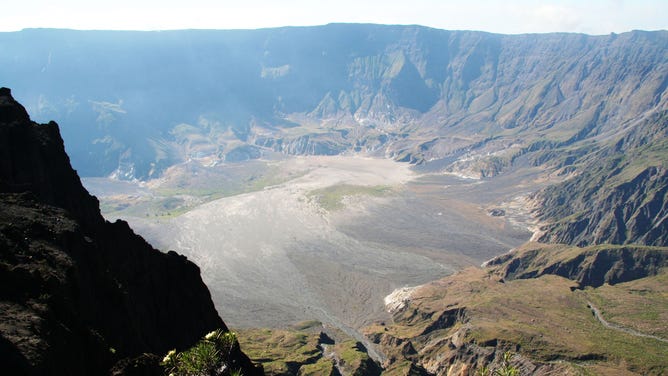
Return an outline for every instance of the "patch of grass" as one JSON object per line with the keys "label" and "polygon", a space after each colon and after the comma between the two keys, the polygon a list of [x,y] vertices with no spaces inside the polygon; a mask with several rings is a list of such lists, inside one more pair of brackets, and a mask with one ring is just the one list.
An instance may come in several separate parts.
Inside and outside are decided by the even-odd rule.
{"label": "patch of grass", "polygon": [[629,181],[636,177],[641,172],[649,166],[664,166],[665,162],[668,158],[668,140],[664,139],[653,143],[649,145],[642,146],[637,149],[631,151],[631,155],[624,155],[625,167],[619,175],[617,181],[621,183]]}
{"label": "patch of grass", "polygon": [[262,364],[266,375],[293,375],[303,364],[315,364],[322,356],[322,352],[318,346],[319,333],[307,333],[302,331],[274,329],[240,329],[238,333],[240,343],[247,355],[254,361]]}
{"label": "patch of grass", "polygon": [[377,375],[381,371],[371,359],[362,345],[343,332],[335,328],[327,328],[327,334],[320,332],[322,325],[319,321],[305,321],[291,327],[300,329],[244,329],[238,330],[241,345],[248,356],[255,362],[262,364],[266,375],[274,376],[301,375],[332,375],[336,364],[344,375]]}
{"label": "patch of grass", "polygon": [[307,194],[308,197],[318,203],[319,206],[328,211],[336,211],[344,208],[343,200],[346,196],[367,195],[365,196],[381,197],[389,194],[392,190],[392,188],[387,186],[361,186],[345,184],[340,184],[312,191]]}
{"label": "patch of grass", "polygon": [[323,325],[320,321],[316,320],[307,320],[305,321],[299,322],[291,326],[291,328],[298,331],[302,331],[312,329],[317,329],[319,330]]}
{"label": "patch of grass", "polygon": [[304,365],[299,368],[299,376],[324,376],[331,375],[334,371],[334,362],[330,359],[324,358],[320,358],[316,363],[312,364],[308,364]]}
{"label": "patch of grass", "polygon": [[539,278],[530,280],[506,282],[506,288],[493,289],[494,296],[477,308],[478,312],[482,311],[486,317],[496,317],[498,322],[487,321],[480,324],[474,334],[483,343],[494,339],[519,344],[523,351],[529,352],[534,358],[545,361],[556,359],[574,360],[594,356],[612,359],[616,362],[626,362],[630,369],[645,372],[655,367],[665,366],[665,357],[660,354],[668,350],[668,345],[662,345],[656,341],[635,337],[603,327],[593,316],[586,303],[586,297],[576,291],[570,293],[568,281],[560,281],[561,277]]}
{"label": "patch of grass", "polygon": [[668,299],[668,271],[664,270],[663,272],[654,277],[640,279],[624,283],[617,284],[613,286],[605,285],[595,289],[588,289],[584,292],[587,297],[600,310],[607,321],[647,334],[654,335],[668,339]]}
{"label": "patch of grass", "polygon": [[382,376],[408,376],[417,375],[417,373],[410,373],[413,366],[412,362],[404,360],[405,361],[400,361],[392,364],[387,368],[383,371]]}
{"label": "patch of grass", "polygon": [[369,355],[363,349],[362,344],[354,340],[353,340],[335,344],[334,350],[339,358],[340,363],[340,367],[352,374],[357,370],[364,366],[365,363],[369,361]]}

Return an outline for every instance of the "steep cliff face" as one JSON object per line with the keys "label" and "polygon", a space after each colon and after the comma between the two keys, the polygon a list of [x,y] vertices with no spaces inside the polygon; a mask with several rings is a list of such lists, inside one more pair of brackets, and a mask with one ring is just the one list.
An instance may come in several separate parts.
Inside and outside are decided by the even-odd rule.
{"label": "steep cliff face", "polygon": [[71,168],[57,124],[53,122],[38,127],[31,124],[25,108],[13,100],[9,89],[3,87],[0,91],[0,121],[4,125],[0,129],[0,190],[7,193],[31,191],[45,203],[64,208],[82,224],[91,228],[99,226],[104,222],[99,212],[99,205],[97,199],[89,194],[80,183],[77,173]]}
{"label": "steep cliff face", "polygon": [[[97,200],[86,192],[71,168],[55,123],[41,125],[31,122],[24,108],[13,99],[9,90],[4,88],[0,92],[0,137],[2,161],[0,165],[0,280],[0,317],[0,353],[6,366],[26,375],[66,374],[75,375],[104,374],[118,361],[150,353],[154,354],[152,366],[156,366],[157,358],[173,348],[184,349],[192,345],[207,332],[218,328],[228,330],[214,308],[209,292],[200,277],[198,267],[173,251],[165,254],[154,249],[140,237],[134,234],[125,222],[106,223],[99,212]],[[245,375],[259,374],[242,352],[234,355],[234,367],[243,369]]]}
{"label": "steep cliff face", "polygon": [[[668,245],[668,171],[661,167],[649,167],[629,181],[606,190],[604,185],[609,182],[601,182],[600,195],[588,201],[587,208],[574,214],[569,218],[565,218],[543,228],[544,234],[539,240],[547,242],[583,245],[608,243],[615,244],[643,244],[661,246]],[[581,178],[568,185],[576,185],[570,194],[576,196],[584,193],[579,189]],[[546,205],[555,205],[551,200],[547,200]],[[564,205],[568,206],[571,201],[565,200]]]}
{"label": "steep cliff face", "polygon": [[626,134],[610,145],[579,158],[578,174],[572,178],[537,193],[538,214],[547,224],[541,229],[544,233],[539,239],[544,242],[572,244],[582,246],[593,244],[639,244],[659,246],[668,245],[668,173],[665,163],[668,152],[668,113],[661,112],[648,117]]}

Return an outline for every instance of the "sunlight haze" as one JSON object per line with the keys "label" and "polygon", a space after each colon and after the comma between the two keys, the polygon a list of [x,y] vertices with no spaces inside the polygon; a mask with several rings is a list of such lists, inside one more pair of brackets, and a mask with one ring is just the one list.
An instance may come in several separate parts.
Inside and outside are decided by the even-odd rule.
{"label": "sunlight haze", "polygon": [[265,0],[231,1],[196,0],[192,1],[156,0],[132,1],[128,0],[102,1],[67,0],[56,2],[37,0],[26,0],[6,5],[0,15],[0,31],[15,31],[27,28],[54,28],[114,30],[230,29],[249,29],[288,26],[308,26],[339,22],[350,23],[414,24],[449,30],[478,30],[505,34],[559,32],[574,32],[592,34],[604,34],[634,30],[655,30],[668,28],[668,2],[661,0],[601,0],[583,1],[559,0],[543,1],[515,0],[501,1],[479,0],[463,1],[419,0],[407,1],[387,0],[319,2],[299,0],[271,1]]}

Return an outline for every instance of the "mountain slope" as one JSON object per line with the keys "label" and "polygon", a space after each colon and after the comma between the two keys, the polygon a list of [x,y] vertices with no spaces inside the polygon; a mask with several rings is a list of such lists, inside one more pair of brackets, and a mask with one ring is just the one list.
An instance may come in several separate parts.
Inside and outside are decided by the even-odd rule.
{"label": "mountain slope", "polygon": [[[109,224],[100,215],[97,200],[88,194],[71,168],[56,124],[39,125],[30,121],[25,109],[12,98],[10,90],[3,87],[0,91],[0,137],[2,160],[0,167],[0,279],[0,299],[2,322],[0,326],[0,353],[6,367],[24,375],[60,374],[83,375],[106,373],[117,361],[143,356],[156,373],[158,358],[172,348],[184,349],[194,344],[203,334],[216,328],[227,329],[214,308],[208,290],[201,280],[197,266],[173,252],[164,254],[154,249],[120,220]],[[243,369],[246,375],[260,374],[238,349],[234,357],[235,366]]]}
{"label": "mountain slope", "polygon": [[333,154],[359,152],[428,164],[434,169],[464,172],[479,176],[492,176],[514,165],[564,163],[559,154],[595,149],[613,136],[623,133],[650,114],[667,109],[668,32],[635,32],[597,36],[570,34],[521,35],[508,36],[476,32],[437,30],[416,26],[336,25],[239,31],[95,32],[60,30],[32,30],[0,34],[0,80],[15,86],[37,118],[59,118],[69,125],[62,131],[76,167],[86,176],[103,176],[114,172],[119,176],[144,178],[157,177],[168,166],[190,159],[239,160],[238,146],[253,148],[242,158],[253,158],[275,152],[293,154]]}
{"label": "mountain slope", "polygon": [[[640,247],[632,250],[625,247],[603,246],[584,248],[530,244],[492,262],[483,269],[469,269],[414,289],[392,304],[393,322],[367,327],[367,334],[388,356],[387,373],[407,375],[412,368],[428,375],[471,375],[485,367],[498,368],[505,351],[513,354],[511,362],[522,374],[541,375],[580,375],[584,374],[659,375],[666,373],[667,332],[664,324],[668,305],[666,286],[668,248]],[[645,272],[633,272],[633,257]],[[606,272],[606,284],[599,283],[597,278]]]}
{"label": "mountain slope", "polygon": [[641,244],[663,246],[668,245],[668,175],[665,164],[668,157],[668,112],[662,112],[649,117],[616,142],[596,152],[581,158],[579,173],[571,179],[544,189],[536,195],[538,216],[547,223],[542,229],[541,241],[582,245],[609,243],[616,244]]}
{"label": "mountain slope", "polygon": [[60,30],[34,30],[0,34],[0,79],[18,87],[39,116],[58,117],[73,126],[62,130],[74,163],[84,175],[147,179],[159,177],[164,169],[185,161],[202,167],[283,154],[326,154],[357,153],[412,162],[418,172],[455,174],[504,185],[499,176],[538,176],[517,190],[534,193],[531,202],[542,227],[536,238],[543,243],[567,243],[530,245],[490,263],[485,269],[472,269],[416,289],[394,314],[394,322],[369,327],[367,333],[388,357],[386,374],[464,374],[487,364],[498,365],[504,352],[515,352],[514,364],[529,373],[660,374],[665,372],[664,346],[666,311],[665,270],[666,222],[666,114],[668,110],[668,32],[635,32],[602,36],[562,34],[508,36],[474,32],[454,32],[411,26],[331,25],[311,28],[286,28],[249,31],[87,32]]}

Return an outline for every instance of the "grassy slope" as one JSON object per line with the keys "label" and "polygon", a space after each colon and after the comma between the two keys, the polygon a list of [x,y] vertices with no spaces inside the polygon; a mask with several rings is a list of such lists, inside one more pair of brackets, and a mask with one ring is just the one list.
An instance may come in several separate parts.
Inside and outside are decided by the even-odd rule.
{"label": "grassy slope", "polygon": [[[663,170],[668,156],[668,111],[660,111],[651,115],[617,135],[598,142],[598,148],[588,147],[586,141],[558,149],[559,153],[550,156],[548,160],[557,162],[563,169],[578,172],[572,178],[551,186],[538,193],[537,197],[540,205],[539,216],[548,224],[544,229],[549,233],[540,241],[561,242],[583,245],[598,243],[645,243],[643,237],[650,228],[663,225],[663,214],[650,217],[646,226],[634,226],[632,221],[635,217],[644,213],[651,207],[655,210],[666,200],[665,183],[638,180],[633,186],[628,186],[649,168],[654,167]],[[624,213],[625,226],[632,226],[624,231],[624,240],[616,239],[613,235],[598,239],[596,233],[614,228],[614,223],[606,223],[611,221],[611,213],[618,209]],[[581,223],[586,229],[576,229],[575,223]],[[646,244],[663,245],[660,241]],[[624,201],[620,198],[625,192],[627,197]],[[569,235],[573,237],[572,241],[567,240]],[[657,201],[650,205],[649,200]],[[580,147],[579,151],[573,148]]]}
{"label": "grassy slope", "polygon": [[253,361],[262,364],[267,375],[294,375],[303,364],[313,364],[322,358],[322,351],[318,347],[319,333],[296,330],[262,329],[244,329],[237,332],[241,346]]}
{"label": "grassy slope", "polygon": [[591,302],[602,311],[603,316],[610,322],[644,333],[653,335],[668,339],[668,299],[668,271],[664,269],[662,273],[654,277],[641,279],[613,286],[605,285],[596,289],[589,289],[584,292]]}
{"label": "grassy slope", "polygon": [[284,329],[242,329],[237,331],[240,344],[244,351],[254,362],[262,364],[266,374],[270,376],[313,375],[347,374],[374,375],[378,371],[366,352],[357,342],[342,332],[331,328],[327,329],[334,339],[321,334],[322,324],[316,321],[309,321],[297,324],[290,328]]}
{"label": "grassy slope", "polygon": [[[387,326],[378,325],[367,328],[367,333],[371,336],[410,340],[418,355],[402,355],[399,347],[381,339],[385,351],[395,357],[398,364],[407,359],[423,365],[431,364],[440,357],[453,353],[452,343],[457,344],[456,336],[463,337],[463,344],[474,344],[483,348],[495,347],[516,350],[522,355],[539,363],[568,363],[571,373],[612,374],[660,374],[668,372],[668,343],[634,336],[607,328],[597,321],[588,306],[588,300],[596,305],[608,321],[646,333],[665,337],[668,302],[665,267],[659,275],[610,286],[574,290],[575,282],[553,275],[544,275],[537,278],[518,280],[503,280],[490,269],[468,269],[447,278],[425,285],[413,294],[411,304],[395,315],[395,323]],[[465,314],[451,325],[433,330],[428,329],[444,311],[465,308]],[[576,252],[577,248],[565,248],[566,253]],[[449,342],[445,338],[455,339]]]}

